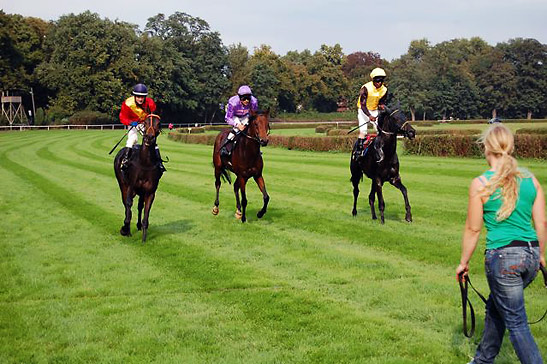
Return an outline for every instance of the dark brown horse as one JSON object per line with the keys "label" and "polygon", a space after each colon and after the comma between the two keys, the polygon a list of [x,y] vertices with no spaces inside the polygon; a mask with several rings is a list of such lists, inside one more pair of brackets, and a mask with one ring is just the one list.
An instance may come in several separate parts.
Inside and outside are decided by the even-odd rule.
{"label": "dark brown horse", "polygon": [[[213,151],[213,163],[215,171],[215,177],[216,197],[212,213],[216,216],[219,212],[219,192],[221,184],[221,176],[232,183],[228,171],[230,171],[236,174],[236,179],[234,183],[234,191],[236,199],[236,211],[235,216],[243,222],[246,222],[246,211],[247,201],[245,189],[246,183],[249,178],[253,177],[263,195],[263,207],[257,214],[257,218],[262,218],[266,212],[269,199],[262,174],[263,166],[263,162],[260,147],[268,145],[269,125],[269,110],[262,112],[251,112],[248,125],[237,137],[237,144],[233,146],[233,150],[231,156],[222,158],[219,152],[223,142],[230,131],[230,129],[222,131],[216,138]],[[240,189],[241,191],[241,203],[239,196]]]}
{"label": "dark brown horse", "polygon": [[[121,170],[121,162],[124,149],[120,150],[116,156],[114,162],[114,168],[116,177],[118,181],[122,197],[122,202],[125,207],[125,217],[124,224],[120,230],[121,235],[126,236],[131,236],[130,227],[132,212],[133,199],[137,194],[139,196],[138,207],[138,216],[137,229],[142,231],[142,238],[143,244],[146,240],[149,223],[149,215],[150,211],[160,179],[163,173],[159,166],[155,151],[156,145],[156,140],[161,130],[160,117],[151,113],[146,118],[144,122],[144,132],[142,145],[136,145],[132,151],[132,155],[125,170]],[[141,215],[144,208],[144,216]]]}
{"label": "dark brown horse", "polygon": [[383,225],[384,221],[384,208],[385,206],[382,191],[382,185],[387,181],[400,190],[404,197],[406,213],[405,221],[412,222],[411,208],[408,199],[406,187],[402,184],[399,172],[399,160],[396,152],[397,142],[397,135],[400,134],[412,140],[415,136],[415,131],[406,119],[403,113],[398,109],[389,109],[387,108],[379,114],[378,121],[378,135],[373,142],[384,151],[384,159],[378,163],[378,156],[376,155],[374,146],[371,144],[366,154],[356,160],[351,159],[350,166],[354,200],[352,213],[353,217],[357,215],[357,209],[356,209],[359,190],[358,186],[364,174],[372,180],[371,189],[369,196],[369,202],[373,219],[377,219],[374,205],[375,201],[375,195],[378,195],[378,206],[380,214],[380,220]]}

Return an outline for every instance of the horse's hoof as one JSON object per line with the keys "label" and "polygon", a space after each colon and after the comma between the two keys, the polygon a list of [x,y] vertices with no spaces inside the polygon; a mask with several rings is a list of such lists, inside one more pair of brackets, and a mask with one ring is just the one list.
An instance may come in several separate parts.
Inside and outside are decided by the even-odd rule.
{"label": "horse's hoof", "polygon": [[218,216],[219,210],[218,206],[214,206],[212,210],[212,214],[216,216],[217,214]]}
{"label": "horse's hoof", "polygon": [[412,217],[406,217],[405,220],[410,223],[412,222]]}
{"label": "horse's hoof", "polygon": [[357,210],[353,209],[355,210],[352,210],[352,216],[354,216],[354,218],[357,214]]}
{"label": "horse's hoof", "polygon": [[126,226],[122,226],[122,228],[120,230],[120,234],[123,236],[131,236],[130,229],[125,227]]}
{"label": "horse's hoof", "polygon": [[142,227],[142,224],[138,223],[137,222],[137,226],[136,224],[138,230],[140,231]]}
{"label": "horse's hoof", "polygon": [[237,210],[236,209],[235,215],[234,215],[236,219],[240,220],[242,218],[242,214],[241,211]]}
{"label": "horse's hoof", "polygon": [[262,211],[262,210],[257,213],[257,218],[259,218],[259,219],[263,217],[265,213],[265,211]]}
{"label": "horse's hoof", "polygon": [[241,221],[243,223],[245,223],[247,219],[246,218],[245,216],[242,216]]}

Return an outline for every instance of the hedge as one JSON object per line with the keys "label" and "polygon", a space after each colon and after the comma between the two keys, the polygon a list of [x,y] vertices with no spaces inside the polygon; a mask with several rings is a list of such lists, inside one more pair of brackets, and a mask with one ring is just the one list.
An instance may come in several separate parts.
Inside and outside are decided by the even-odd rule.
{"label": "hedge", "polygon": [[206,128],[204,127],[183,127],[177,129],[177,132],[185,134],[198,134],[205,133]]}
{"label": "hedge", "polygon": [[342,128],[338,129],[332,128],[333,129],[329,129],[326,134],[328,136],[344,136],[348,135],[349,128]]}
{"label": "hedge", "polygon": [[[403,139],[404,151],[408,154],[431,156],[460,157],[482,157],[483,153],[480,145],[477,143],[479,136],[475,135],[456,135],[442,134],[440,135],[419,135],[413,140]],[[269,145],[276,147],[307,151],[333,151],[350,152],[357,137],[356,135],[317,137],[291,136],[271,135]],[[515,157],[547,159],[547,135],[516,134],[515,139]],[[216,135],[210,134],[199,135],[191,134],[184,134],[177,132],[169,132],[168,137],[173,140],[186,143],[213,145]]]}
{"label": "hedge", "polygon": [[[463,135],[426,135],[418,136],[412,141],[404,139],[404,148],[406,153],[417,155],[457,157],[482,157],[483,153],[482,149],[478,142],[479,136]],[[540,135],[518,134],[515,137],[515,157],[528,158],[547,159],[547,135]]]}
{"label": "hedge", "polygon": [[535,135],[538,134],[543,135],[547,134],[547,128],[521,128],[516,131],[516,134],[531,134]]}
{"label": "hedge", "polygon": [[[270,135],[269,140],[269,146],[280,147],[291,149],[307,151],[351,151],[357,136],[322,137],[285,136],[277,135]],[[201,135],[185,134],[177,132],[170,132],[167,138],[177,141],[185,143],[213,145],[217,135],[209,134]]]}
{"label": "hedge", "polygon": [[432,129],[428,130],[420,130],[416,131],[417,135],[439,135],[443,134],[458,135],[475,135],[480,134],[483,132],[481,130],[477,129]]}

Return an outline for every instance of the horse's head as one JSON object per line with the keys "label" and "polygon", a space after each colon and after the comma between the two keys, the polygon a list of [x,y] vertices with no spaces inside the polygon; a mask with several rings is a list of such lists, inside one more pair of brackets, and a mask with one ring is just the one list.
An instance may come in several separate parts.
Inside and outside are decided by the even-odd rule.
{"label": "horse's head", "polygon": [[268,109],[265,111],[251,111],[249,120],[248,133],[249,136],[255,138],[259,142],[261,146],[266,146],[269,141],[269,133],[270,129],[269,122],[269,114],[270,110]]}
{"label": "horse's head", "polygon": [[159,116],[155,114],[149,114],[145,119],[144,123],[143,144],[148,147],[155,146],[157,137],[161,131],[161,121]]}
{"label": "horse's head", "polygon": [[395,108],[390,108],[386,107],[384,111],[382,111],[380,118],[380,127],[384,130],[393,133],[400,134],[412,140],[415,136],[415,130],[406,119],[404,114],[399,107]]}

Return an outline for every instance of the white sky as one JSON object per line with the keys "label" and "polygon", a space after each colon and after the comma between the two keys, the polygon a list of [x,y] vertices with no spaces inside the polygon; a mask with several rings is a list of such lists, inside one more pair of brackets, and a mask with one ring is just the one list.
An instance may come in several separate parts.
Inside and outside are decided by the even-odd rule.
{"label": "white sky", "polygon": [[389,1],[351,0],[271,0],[267,1],[207,0],[196,1],[182,0],[19,0],[0,0],[0,9],[7,13],[38,17],[47,20],[56,20],[62,15],[73,13],[77,14],[87,10],[97,13],[103,18],[116,19],[136,24],[143,29],[149,17],[162,13],[168,16],[177,11],[184,12],[207,21],[211,29],[220,33],[224,45],[240,43],[252,50],[262,44],[268,44],[278,55],[284,55],[287,51],[308,49],[314,53],[322,44],[332,45],[339,43],[346,55],[357,51],[373,51],[390,61],[406,53],[411,40],[426,38],[433,44],[457,38],[480,37],[492,45],[517,37],[534,38],[543,43],[547,43],[547,0],[393,0]]}

